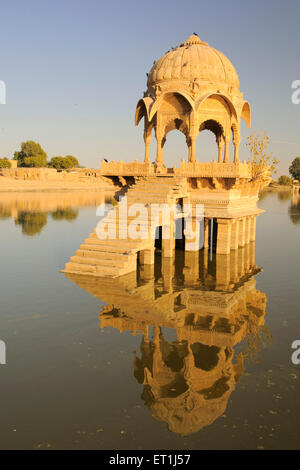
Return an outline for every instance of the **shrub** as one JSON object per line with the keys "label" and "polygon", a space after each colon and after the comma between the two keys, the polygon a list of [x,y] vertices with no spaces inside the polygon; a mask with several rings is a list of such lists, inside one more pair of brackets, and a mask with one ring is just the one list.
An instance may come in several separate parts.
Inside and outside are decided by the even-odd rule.
{"label": "shrub", "polygon": [[58,157],[53,157],[50,161],[48,165],[50,167],[58,169],[69,169],[78,166],[78,160],[74,157],[70,156],[62,157],[60,156],[56,156]]}
{"label": "shrub", "polygon": [[11,168],[11,164],[7,158],[0,158],[0,168]]}
{"label": "shrub", "polygon": [[48,164],[49,167],[54,168],[58,170],[60,169],[64,169],[65,168],[64,159],[63,157],[59,156],[55,157],[53,157]]}
{"label": "shrub", "polygon": [[259,179],[263,179],[267,177],[277,173],[276,167],[279,162],[276,158],[272,156],[274,153],[267,153],[267,148],[270,142],[270,138],[268,137],[266,133],[254,133],[247,137],[246,146],[250,153],[250,161],[252,164],[252,176],[253,180]]}
{"label": "shrub", "polygon": [[68,167],[71,168],[78,167],[79,165],[78,159],[75,157],[70,155],[66,155],[68,156],[65,156],[65,160],[67,161],[70,166]]}
{"label": "shrub", "polygon": [[283,175],[279,177],[278,182],[281,185],[291,185],[292,181],[292,180],[289,176]]}

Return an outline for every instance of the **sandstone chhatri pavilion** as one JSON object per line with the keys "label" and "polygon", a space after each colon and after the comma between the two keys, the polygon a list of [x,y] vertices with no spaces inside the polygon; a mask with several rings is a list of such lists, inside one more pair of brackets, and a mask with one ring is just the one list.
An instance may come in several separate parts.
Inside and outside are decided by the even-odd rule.
{"label": "sandstone chhatri pavilion", "polygon": [[[195,33],[187,41],[165,54],[162,58],[155,62],[148,76],[147,89],[142,99],[137,104],[135,119],[136,126],[144,118],[144,129],[145,151],[144,165],[141,163],[135,167],[129,164],[123,164],[122,174],[146,173],[178,174],[186,176],[211,176],[210,166],[197,163],[195,155],[196,139],[201,131],[207,129],[215,134],[218,152],[216,154],[218,163],[239,163],[240,121],[242,117],[250,128],[251,124],[251,115],[249,102],[245,101],[239,89],[239,80],[236,70],[229,60],[221,53],[201,40]],[[163,149],[168,133],[176,128],[185,135],[188,149],[188,165],[182,164],[182,168],[171,171],[164,168],[163,157]],[[157,145],[156,163],[154,169],[150,165],[149,151],[152,129],[155,130]],[[225,176],[246,176],[248,168],[240,167],[222,167]],[[114,164],[102,161],[102,172],[109,174],[110,169],[114,172]],[[229,154],[229,144],[232,137],[235,149],[233,160]]]}
{"label": "sandstone chhatri pavilion", "polygon": [[[218,163],[229,163],[229,144],[232,133],[235,148],[234,163],[239,161],[238,153],[240,140],[240,119],[243,118],[250,127],[250,108],[239,89],[239,78],[231,62],[221,53],[200,40],[198,36],[194,34],[187,41],[165,55],[154,64],[148,76],[147,89],[144,98],[139,101],[136,112],[136,125],[144,117],[145,163],[149,162],[149,147],[152,127],[154,127],[157,141],[157,152],[156,163],[159,170],[163,167],[163,147],[168,133],[174,129],[178,129],[185,135],[188,148],[188,162],[196,163],[195,151],[197,135],[206,128],[215,134],[218,148]],[[192,170],[197,171],[197,166]]]}
{"label": "sandstone chhatri pavilion", "polygon": [[[145,150],[144,161],[124,162],[114,162],[101,161],[100,173],[107,177],[118,177],[127,188],[128,207],[137,202],[146,208],[154,202],[160,204],[189,204],[194,208],[202,204],[204,222],[201,226],[204,250],[209,248],[223,255],[255,241],[256,217],[262,212],[257,206],[259,190],[270,182],[268,168],[263,176],[255,177],[252,163],[239,160],[240,130],[241,118],[251,127],[251,108],[239,88],[239,80],[237,72],[228,58],[193,34],[183,43],[169,51],[154,64],[148,75],[147,90],[137,104],[135,116],[135,125],[144,120],[144,132]],[[66,266],[66,272],[116,277],[136,269],[137,263],[154,264],[155,241],[150,236],[147,217],[141,223],[141,231],[147,231],[149,239],[135,240],[123,236],[133,218],[128,214],[125,227],[119,218],[120,202],[101,221],[102,226],[112,227],[117,221],[117,233],[115,239],[101,240],[94,231]],[[182,160],[180,167],[167,168],[164,164],[163,152],[168,133],[176,129],[186,136],[187,154]],[[211,162],[201,162],[196,159],[196,138],[203,129],[213,132],[216,138],[216,158]],[[183,218],[185,214],[178,212],[170,223],[170,238],[162,240],[162,257],[173,257],[176,246],[174,232],[177,219]],[[156,160],[151,164],[149,151],[152,131],[154,129],[157,145]],[[235,155],[230,155],[230,142],[232,138]],[[194,224],[201,223],[192,215]]]}

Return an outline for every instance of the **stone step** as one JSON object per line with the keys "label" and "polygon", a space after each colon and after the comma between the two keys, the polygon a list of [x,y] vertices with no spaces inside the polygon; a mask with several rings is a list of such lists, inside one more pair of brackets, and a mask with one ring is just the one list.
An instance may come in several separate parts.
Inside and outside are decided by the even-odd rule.
{"label": "stone step", "polygon": [[[122,224],[122,225],[110,223],[103,226],[103,232],[106,234],[114,234],[116,235],[115,239],[120,238],[120,242],[124,237],[120,237],[120,233],[125,234],[125,240],[126,238],[127,240],[128,233],[133,231],[138,233],[141,234],[139,238],[148,239],[149,233],[150,233],[151,225],[145,226],[141,226],[137,223],[136,226],[131,226],[127,224]],[[99,237],[98,236],[96,232],[96,238],[100,239],[101,240],[103,238]],[[129,240],[134,238],[130,237],[129,236]],[[110,239],[110,237],[106,238]]]}
{"label": "stone step", "polygon": [[135,254],[128,254],[130,255],[115,253],[109,253],[101,251],[93,250],[81,250],[81,249],[76,251],[75,256],[77,256],[81,258],[93,258],[102,260],[107,261],[113,264],[115,262],[120,263],[118,262],[125,263],[129,261],[130,261],[131,256],[135,256]]}
{"label": "stone step", "polygon": [[94,245],[81,244],[83,245],[80,245],[80,249],[76,251],[76,255],[79,256],[87,256],[96,257],[100,256],[104,259],[116,260],[120,259],[121,260],[128,256],[130,256],[123,253],[115,252],[111,252],[103,251],[102,248]]}
{"label": "stone step", "polygon": [[[164,220],[161,213],[156,215],[161,217],[156,220],[156,216],[155,214],[152,221],[151,219],[147,222],[140,223],[140,221],[131,221],[126,224],[124,221],[111,221],[107,222],[92,233],[96,236],[92,237],[102,239],[101,237],[98,237],[98,230],[101,235],[102,231],[106,234],[111,234],[111,238],[114,239],[112,236],[113,234],[117,240],[119,233],[127,233],[132,230],[139,232],[146,236],[151,232],[152,226],[156,228],[158,226],[163,225],[168,225],[170,220],[168,214],[166,214],[166,219]],[[182,218],[184,214],[181,212],[174,212],[174,220]],[[173,218],[173,214],[171,211],[171,215]],[[106,238],[109,239],[109,237]]]}
{"label": "stone step", "polygon": [[128,193],[131,192],[136,192],[136,191],[148,189],[152,191],[155,188],[160,190],[160,192],[165,191],[176,189],[182,190],[187,188],[187,184],[177,184],[171,183],[169,182],[168,184],[164,183],[152,182],[154,183],[147,182],[149,183],[144,183],[136,185],[133,188],[129,189]]}
{"label": "stone step", "polygon": [[[125,240],[121,239],[111,240],[101,240],[97,238],[91,237],[85,240],[85,244],[93,245],[97,245],[102,247],[104,251],[112,252],[116,251],[117,252],[121,252],[123,253],[130,254],[130,252],[134,252],[149,248],[153,244],[153,240],[147,241],[149,240]],[[122,251],[117,251],[119,249]]]}
{"label": "stone step", "polygon": [[128,273],[134,270],[136,268],[122,268],[107,266],[102,266],[90,265],[80,264],[71,262],[67,262],[65,269],[65,272],[77,274],[90,274],[95,276],[104,277],[118,277]]}
{"label": "stone step", "polygon": [[83,243],[80,247],[81,249],[90,250],[94,251],[94,250],[105,253],[110,254],[130,254],[134,253],[134,251],[127,247],[114,245],[109,245],[97,244],[92,240],[90,243],[90,239],[86,239],[84,245]]}
{"label": "stone step", "polygon": [[115,246],[122,246],[135,249],[137,247],[138,249],[142,249],[142,248],[145,243],[147,244],[146,248],[148,245],[148,240],[142,240],[136,239],[138,240],[130,239],[107,239],[105,240],[99,239],[96,233],[91,233],[88,240],[93,243],[100,244],[98,245]]}
{"label": "stone step", "polygon": [[174,192],[178,193],[179,192],[183,192],[183,193],[187,192],[187,188],[179,187],[181,186],[175,187],[162,187],[162,185],[144,185],[146,186],[135,188],[134,190],[130,190],[127,194],[126,192],[127,197],[129,197],[129,195],[135,195],[139,193],[145,195],[143,194],[148,194],[157,196],[158,197],[170,193]]}
{"label": "stone step", "polygon": [[98,257],[78,256],[72,256],[70,259],[71,262],[79,264],[93,265],[100,266],[105,266],[118,267],[122,268],[127,266],[131,260],[114,260],[106,259]]}
{"label": "stone step", "polygon": [[158,197],[163,194],[167,194],[168,193],[174,189],[179,189],[181,188],[176,188],[164,187],[161,185],[154,185],[151,184],[140,187],[132,189],[134,190],[129,190],[127,194],[126,192],[127,198],[130,194],[135,195],[139,193],[144,194],[149,194],[154,195]]}
{"label": "stone step", "polygon": [[[137,219],[138,216],[126,220],[125,221],[123,217],[119,219],[120,218],[114,219],[109,219],[105,221],[101,221],[99,225],[96,227],[101,226],[101,227],[106,226],[123,226],[125,227],[129,225],[133,222],[137,223],[143,227],[147,227],[149,225],[149,221],[151,221],[151,217],[148,218],[150,219],[143,219],[143,220],[139,218]],[[92,233],[97,233],[97,228],[95,228]]]}

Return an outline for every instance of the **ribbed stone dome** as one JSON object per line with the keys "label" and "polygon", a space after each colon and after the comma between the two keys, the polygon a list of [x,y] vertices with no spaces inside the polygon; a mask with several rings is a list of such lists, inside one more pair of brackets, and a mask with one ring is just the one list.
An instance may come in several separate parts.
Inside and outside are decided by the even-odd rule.
{"label": "ribbed stone dome", "polygon": [[155,62],[148,76],[148,80],[147,85],[149,89],[162,82],[177,80],[184,81],[193,81],[197,79],[201,81],[216,82],[221,82],[239,88],[239,80],[238,75],[234,67],[228,58],[220,52],[201,40],[196,34],[193,34],[182,44],[172,50],[167,52],[162,58]]}

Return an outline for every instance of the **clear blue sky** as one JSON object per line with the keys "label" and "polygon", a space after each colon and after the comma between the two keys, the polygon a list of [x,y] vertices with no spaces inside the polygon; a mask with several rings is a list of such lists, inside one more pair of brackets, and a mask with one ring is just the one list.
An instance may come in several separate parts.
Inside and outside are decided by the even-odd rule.
{"label": "clear blue sky", "polygon": [[[7,84],[7,105],[0,105],[0,155],[11,157],[22,141],[31,139],[40,142],[50,157],[69,154],[76,155],[84,166],[99,167],[101,157],[125,161],[143,158],[144,148],[141,128],[134,128],[134,115],[136,103],[146,88],[146,75],[153,63],[171,47],[177,45],[195,31],[202,39],[228,56],[238,71],[241,88],[252,107],[252,130],[266,130],[272,141],[271,151],[281,160],[280,173],[287,173],[290,160],[300,154],[300,107],[291,103],[291,82],[300,78],[300,0],[227,0],[201,1],[153,0],[149,1],[55,0],[7,0],[1,2],[1,48],[0,79]],[[178,162],[179,157],[186,157],[185,138],[175,132],[170,134],[166,144],[166,163]],[[202,162],[214,157],[213,135],[206,132],[197,141],[197,156]],[[249,133],[247,126],[242,126],[243,135]],[[241,155],[245,158],[248,152],[241,147]]]}

